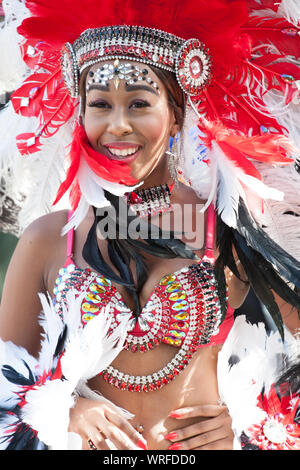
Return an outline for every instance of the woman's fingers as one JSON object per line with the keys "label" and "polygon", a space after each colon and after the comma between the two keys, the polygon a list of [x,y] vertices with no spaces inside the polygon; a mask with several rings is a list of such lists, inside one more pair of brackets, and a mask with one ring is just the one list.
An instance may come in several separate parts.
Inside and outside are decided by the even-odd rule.
{"label": "woman's fingers", "polygon": [[165,436],[165,439],[171,441],[170,450],[212,449],[232,449],[233,441],[233,433],[231,425],[232,424],[230,416],[226,407],[218,405],[198,405],[172,411],[169,416],[178,419],[198,417],[202,419],[197,422],[179,429],[174,430]]}
{"label": "woman's fingers", "polygon": [[197,405],[174,410],[168,414],[171,418],[182,419],[198,417],[214,417],[220,415],[223,411],[227,411],[227,407],[222,405]]}
{"label": "woman's fingers", "polygon": [[[105,412],[106,417],[109,421],[115,425],[116,429],[121,431],[127,437],[126,442],[133,444],[135,449],[138,448],[144,450],[148,449],[146,440],[144,438],[132,425],[128,420],[124,418],[118,413],[111,409],[107,409]],[[116,440],[120,439],[119,433],[114,436]],[[124,438],[120,442],[124,442]]]}
{"label": "woman's fingers", "polygon": [[169,447],[170,450],[190,450],[212,445],[213,444],[215,448],[224,449],[218,445],[223,445],[223,440],[226,440],[228,437],[228,432],[224,427],[220,427],[211,431],[206,432],[197,435],[191,438],[184,440],[179,441],[181,442],[176,442]]}
{"label": "woman's fingers", "polygon": [[[79,398],[76,402],[76,406],[70,411],[70,422],[69,431],[77,433],[81,436],[83,443],[83,449],[87,450],[94,446],[99,450],[111,449],[124,450],[128,450],[147,449],[147,444],[143,436],[139,433],[113,404],[99,403],[89,399]],[[91,441],[92,445],[90,447],[87,441]]]}

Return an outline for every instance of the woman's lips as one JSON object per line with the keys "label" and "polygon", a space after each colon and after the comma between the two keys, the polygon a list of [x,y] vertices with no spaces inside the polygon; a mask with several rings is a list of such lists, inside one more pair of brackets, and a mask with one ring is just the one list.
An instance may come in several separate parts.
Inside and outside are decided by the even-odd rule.
{"label": "woman's lips", "polygon": [[[106,148],[108,158],[126,163],[131,163],[138,156],[140,149],[141,151],[141,146],[134,143],[127,143],[121,142],[119,143],[115,143],[108,145],[104,145],[105,150]],[[120,152],[129,151],[129,153],[132,148],[133,152],[126,155],[121,155]],[[119,153],[118,155],[115,153]],[[136,151],[133,150],[136,149]]]}

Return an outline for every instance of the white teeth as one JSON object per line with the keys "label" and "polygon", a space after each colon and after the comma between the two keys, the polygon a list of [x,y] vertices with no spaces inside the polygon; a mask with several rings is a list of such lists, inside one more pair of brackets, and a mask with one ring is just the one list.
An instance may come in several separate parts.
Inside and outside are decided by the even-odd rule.
{"label": "white teeth", "polygon": [[116,156],[128,156],[133,154],[136,153],[139,147],[133,147],[135,148],[121,149],[111,149],[109,148],[110,153]]}

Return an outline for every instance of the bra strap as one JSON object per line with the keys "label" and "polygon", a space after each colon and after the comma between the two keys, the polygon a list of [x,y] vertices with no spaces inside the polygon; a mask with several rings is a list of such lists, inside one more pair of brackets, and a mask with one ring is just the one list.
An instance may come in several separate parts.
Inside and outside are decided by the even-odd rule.
{"label": "bra strap", "polygon": [[[65,266],[67,266],[74,263],[73,258],[73,253],[74,233],[74,227],[67,232],[67,256],[65,264]],[[69,222],[72,215],[73,215],[73,211],[71,209],[68,213],[68,222]]]}
{"label": "bra strap", "polygon": [[215,230],[215,212],[214,205],[212,204],[211,203],[207,209],[206,230],[206,239],[204,256],[208,257],[209,259],[213,259],[215,262],[214,252]]}

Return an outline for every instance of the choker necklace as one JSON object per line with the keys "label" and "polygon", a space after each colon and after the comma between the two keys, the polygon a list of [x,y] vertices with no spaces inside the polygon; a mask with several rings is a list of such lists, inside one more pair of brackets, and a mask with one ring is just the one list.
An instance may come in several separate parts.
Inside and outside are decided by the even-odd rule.
{"label": "choker necklace", "polygon": [[164,213],[168,211],[172,211],[172,205],[170,201],[171,193],[174,187],[174,183],[173,181],[170,187],[166,183],[161,185],[146,189],[143,189],[129,193],[126,193],[125,196],[128,205],[133,212],[139,217],[143,218],[158,215]]}

